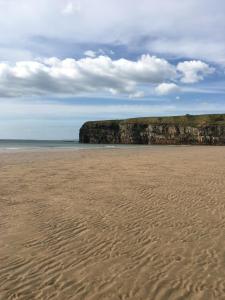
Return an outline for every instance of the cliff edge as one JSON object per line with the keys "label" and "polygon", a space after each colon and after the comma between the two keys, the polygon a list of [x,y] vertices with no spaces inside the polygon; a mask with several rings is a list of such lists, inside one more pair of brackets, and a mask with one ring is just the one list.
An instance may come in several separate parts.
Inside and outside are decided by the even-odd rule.
{"label": "cliff edge", "polygon": [[109,144],[155,144],[180,145],[184,144],[203,145],[225,145],[225,114],[218,114],[214,115],[191,115],[168,117],[160,117],[138,118],[119,120],[93,121],[84,123],[80,130],[79,139],[80,143]]}

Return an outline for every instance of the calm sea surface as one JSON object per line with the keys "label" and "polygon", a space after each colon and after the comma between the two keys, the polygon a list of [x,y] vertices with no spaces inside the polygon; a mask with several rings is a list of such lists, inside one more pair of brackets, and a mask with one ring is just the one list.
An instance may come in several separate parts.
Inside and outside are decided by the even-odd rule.
{"label": "calm sea surface", "polygon": [[0,140],[0,152],[12,152],[23,151],[47,149],[70,149],[74,150],[85,149],[91,149],[114,148],[118,148],[137,147],[137,145],[112,145],[106,144],[108,145],[98,144],[81,144],[77,141],[55,141],[51,140],[47,141],[47,140],[42,141],[30,140]]}

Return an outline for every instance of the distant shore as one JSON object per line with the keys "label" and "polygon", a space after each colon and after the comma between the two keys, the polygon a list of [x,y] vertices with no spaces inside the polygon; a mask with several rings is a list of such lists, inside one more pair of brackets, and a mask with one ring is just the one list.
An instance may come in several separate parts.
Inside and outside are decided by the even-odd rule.
{"label": "distant shore", "polygon": [[206,146],[155,146],[134,148],[69,151],[24,151],[16,153],[0,153],[0,279],[0,299],[93,299],[97,300],[108,299],[225,299],[224,285],[225,275],[224,260],[225,250],[225,200],[225,148]]}

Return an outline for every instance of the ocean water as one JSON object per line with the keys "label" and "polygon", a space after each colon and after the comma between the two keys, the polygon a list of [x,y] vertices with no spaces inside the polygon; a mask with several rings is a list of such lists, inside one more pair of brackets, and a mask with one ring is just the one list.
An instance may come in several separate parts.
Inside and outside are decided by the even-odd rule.
{"label": "ocean water", "polygon": [[120,148],[135,147],[135,145],[112,145],[106,144],[108,145],[100,144],[82,144],[77,141],[63,141],[43,140],[0,140],[0,152],[8,152],[29,151],[35,150],[66,149],[76,150],[83,149],[93,149],[114,148]]}

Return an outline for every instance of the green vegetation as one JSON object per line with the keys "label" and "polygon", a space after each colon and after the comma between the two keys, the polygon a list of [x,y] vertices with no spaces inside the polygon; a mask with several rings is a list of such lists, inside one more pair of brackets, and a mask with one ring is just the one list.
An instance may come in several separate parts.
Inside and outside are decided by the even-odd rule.
{"label": "green vegetation", "polygon": [[121,124],[131,124],[135,123],[140,124],[153,124],[158,125],[162,124],[179,125],[193,126],[197,127],[207,125],[225,125],[225,114],[220,114],[198,115],[193,115],[187,114],[183,116],[179,116],[157,117],[151,117],[135,118],[120,120],[115,120],[95,121],[87,122],[86,124],[87,126],[93,124],[99,125],[114,126],[120,123]]}

